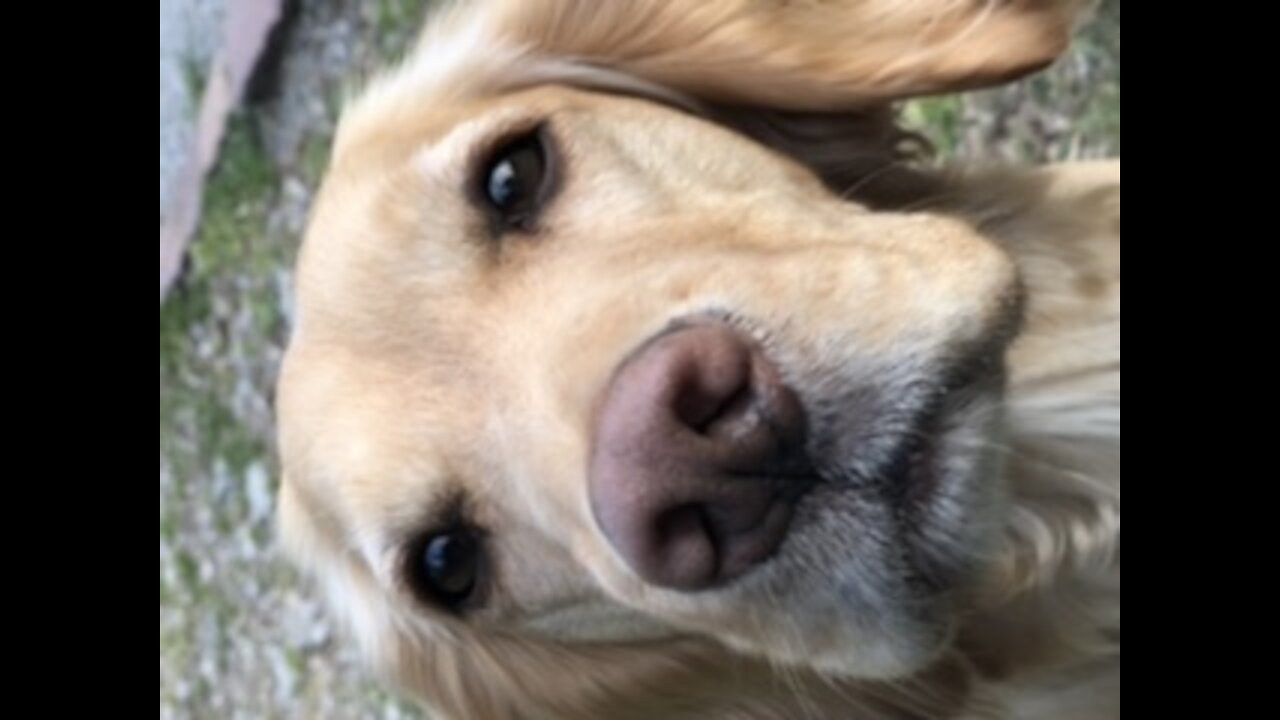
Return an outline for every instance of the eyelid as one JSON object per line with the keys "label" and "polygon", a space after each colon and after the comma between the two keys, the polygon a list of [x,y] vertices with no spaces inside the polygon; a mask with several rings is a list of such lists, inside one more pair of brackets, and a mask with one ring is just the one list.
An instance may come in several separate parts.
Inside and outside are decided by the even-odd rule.
{"label": "eyelid", "polygon": [[[495,583],[495,576],[490,533],[476,520],[465,495],[455,494],[433,503],[414,526],[402,528],[388,538],[384,557],[389,561],[391,570],[390,584],[398,595],[412,599],[416,606],[451,615],[464,616],[484,608],[489,602]],[[417,552],[432,538],[458,528],[465,528],[476,540],[480,553],[477,587],[471,597],[454,612],[427,602],[414,587],[412,574]]]}
{"label": "eyelid", "polygon": [[[467,194],[471,202],[489,220],[491,235],[498,240],[512,230],[500,213],[494,209],[488,199],[488,183],[490,170],[501,157],[527,139],[534,139],[541,148],[544,165],[542,182],[538,188],[534,205],[533,220],[541,216],[554,199],[562,185],[561,162],[555,136],[546,120],[531,120],[525,123],[514,125],[492,137],[488,142],[480,143],[471,157]],[[526,233],[536,231],[535,227],[525,228]]]}
{"label": "eyelid", "polygon": [[459,493],[450,493],[430,499],[420,510],[409,515],[402,515],[383,526],[386,530],[381,533],[376,546],[381,552],[376,556],[380,558],[382,568],[390,569],[392,580],[399,583],[403,578],[403,568],[413,546],[425,535],[463,524],[475,524],[466,522],[471,515],[465,495]]}
{"label": "eyelid", "polygon": [[483,173],[501,153],[526,137],[539,136],[545,138],[549,124],[544,119],[530,118],[521,121],[505,125],[495,131],[486,139],[475,144],[468,160],[469,176],[473,178]]}

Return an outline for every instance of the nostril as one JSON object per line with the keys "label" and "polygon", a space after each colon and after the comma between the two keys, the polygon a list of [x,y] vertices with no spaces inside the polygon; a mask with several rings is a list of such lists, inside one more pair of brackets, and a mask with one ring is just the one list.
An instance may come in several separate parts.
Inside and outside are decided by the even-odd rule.
{"label": "nostril", "polygon": [[755,401],[755,392],[748,377],[737,390],[728,395],[707,393],[703,388],[691,388],[682,394],[676,401],[676,415],[680,423],[701,435],[713,435],[718,428],[749,413]]}
{"label": "nostril", "polygon": [[731,441],[749,434],[759,427],[763,420],[759,397],[752,383],[746,383],[740,392],[728,399],[715,415],[700,431],[702,435],[713,438],[720,438]]}
{"label": "nostril", "polygon": [[714,531],[704,507],[697,504],[687,504],[663,513],[654,524],[654,539],[660,551],[655,554],[663,560],[657,574],[666,576],[667,585],[692,588],[709,583],[717,574],[718,553]]}
{"label": "nostril", "polygon": [[754,392],[753,349],[734,334],[718,329],[702,332],[693,343],[688,338],[676,337],[669,338],[667,378],[670,395],[668,401],[676,419],[682,426],[703,434],[721,419],[741,408],[750,406]]}
{"label": "nostril", "polygon": [[674,508],[662,514],[654,523],[655,541],[658,545],[665,546],[684,537],[705,533],[707,526],[707,519],[701,507],[695,504],[686,504]]}

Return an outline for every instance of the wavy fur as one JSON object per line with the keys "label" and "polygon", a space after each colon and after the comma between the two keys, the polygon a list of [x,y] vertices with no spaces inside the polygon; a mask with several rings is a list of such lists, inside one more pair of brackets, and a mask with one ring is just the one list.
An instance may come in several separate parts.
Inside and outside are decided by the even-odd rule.
{"label": "wavy fur", "polygon": [[954,216],[998,242],[1017,260],[1028,299],[1026,326],[1009,355],[1011,377],[999,439],[979,440],[996,445],[1009,493],[1001,542],[952,646],[932,669],[896,682],[849,681],[746,657],[703,638],[579,646],[478,630],[449,620],[426,620],[385,595],[378,570],[361,560],[363,537],[322,501],[289,482],[282,493],[282,530],[293,555],[313,570],[379,671],[447,717],[459,720],[763,720],[777,718],[896,720],[1096,720],[1119,716],[1120,594],[1120,404],[1119,165],[931,172],[917,166],[922,144],[896,126],[890,102],[909,95],[995,83],[1044,65],[1062,50],[1079,3],[1050,0],[713,0],[691,4],[640,0],[495,0],[443,10],[407,63],[374,83],[345,114],[334,164],[353,163],[398,123],[431,108],[552,84],[644,98],[730,127],[811,169],[838,193],[871,206]]}

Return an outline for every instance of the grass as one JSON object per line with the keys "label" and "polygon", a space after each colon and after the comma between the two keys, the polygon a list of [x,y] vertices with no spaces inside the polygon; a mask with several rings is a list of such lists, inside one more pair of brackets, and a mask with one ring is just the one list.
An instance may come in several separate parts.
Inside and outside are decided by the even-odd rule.
{"label": "grass", "polygon": [[[307,717],[420,717],[356,674],[327,644],[316,646],[289,629],[298,623],[298,603],[318,604],[314,591],[301,588],[294,572],[274,556],[274,531],[269,507],[264,516],[262,477],[269,478],[265,492],[273,495],[278,475],[272,445],[271,397],[288,323],[289,272],[297,246],[298,187],[315,188],[326,168],[340,85],[325,85],[322,107],[328,118],[308,122],[295,158],[276,158],[266,145],[271,123],[262,107],[245,110],[231,121],[216,167],[206,182],[202,222],[182,277],[160,309],[160,354],[161,718],[177,720],[223,717],[286,718],[303,711]],[[366,0],[350,7],[315,5],[312,11],[359,27],[358,52],[362,58],[339,83],[353,83],[374,65],[408,47],[426,0]],[[193,63],[184,68],[188,90],[198,96],[207,80]],[[277,695],[285,687],[293,688],[291,698]],[[316,48],[317,63],[326,55]]]}
{"label": "grass", "polygon": [[379,50],[387,58],[398,57],[406,51],[416,34],[415,30],[424,16],[431,0],[377,0],[374,6],[374,32],[379,44]]}

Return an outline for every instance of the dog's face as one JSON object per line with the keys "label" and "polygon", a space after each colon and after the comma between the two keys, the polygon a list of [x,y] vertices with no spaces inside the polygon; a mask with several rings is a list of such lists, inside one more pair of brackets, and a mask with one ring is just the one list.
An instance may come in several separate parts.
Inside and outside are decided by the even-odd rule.
{"label": "dog's face", "polygon": [[[1001,525],[1001,488],[992,469],[1004,351],[1018,325],[1018,272],[1001,249],[957,221],[919,214],[875,212],[834,194],[807,167],[729,128],[663,102],[559,85],[411,99],[404,78],[361,106],[344,126],[299,267],[299,326],[287,359],[279,404],[287,480],[282,497],[286,538],[330,587],[367,646],[401,676],[439,673],[443,644],[453,659],[494,640],[571,654],[697,641],[746,657],[847,678],[903,678],[926,667],[947,646],[964,596]],[[408,677],[418,687],[444,683]]]}

